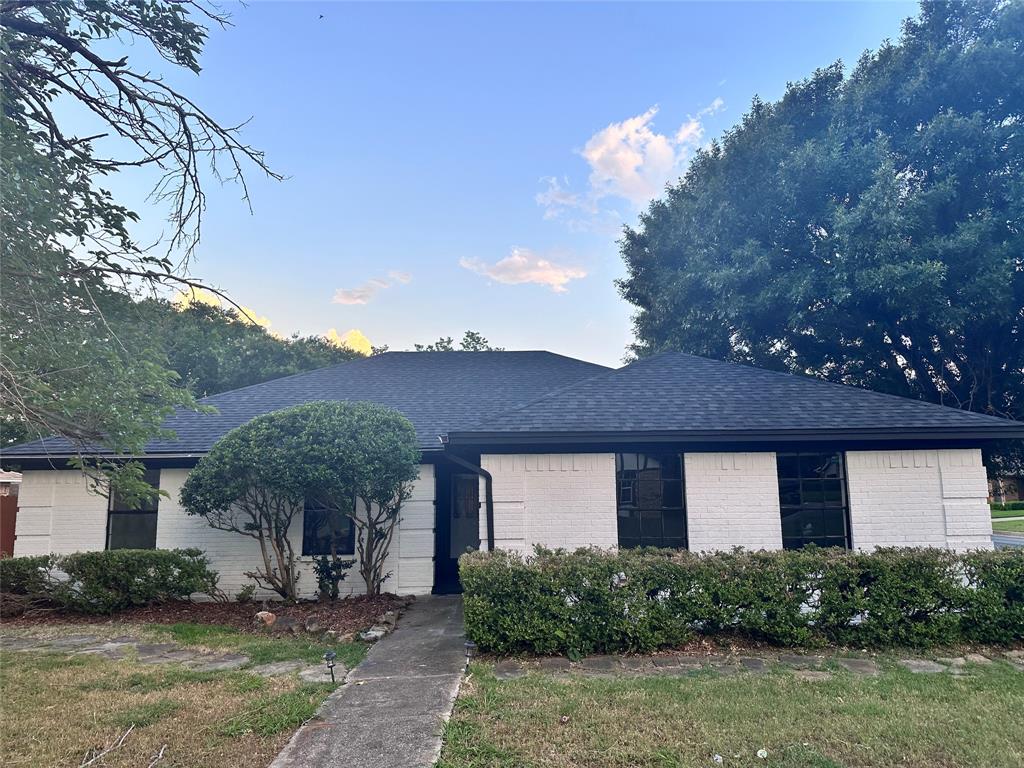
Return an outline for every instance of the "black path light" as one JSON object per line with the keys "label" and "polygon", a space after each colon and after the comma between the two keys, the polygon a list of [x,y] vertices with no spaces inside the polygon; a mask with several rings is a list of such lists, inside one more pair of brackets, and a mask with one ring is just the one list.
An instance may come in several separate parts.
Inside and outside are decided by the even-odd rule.
{"label": "black path light", "polygon": [[334,650],[328,650],[323,654],[323,658],[325,661],[331,677],[332,683],[336,682],[334,672],[335,662],[337,654]]}

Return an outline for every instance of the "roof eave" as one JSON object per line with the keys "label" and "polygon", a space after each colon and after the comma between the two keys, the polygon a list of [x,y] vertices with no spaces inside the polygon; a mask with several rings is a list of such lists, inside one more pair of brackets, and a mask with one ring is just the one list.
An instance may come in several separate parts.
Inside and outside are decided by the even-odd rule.
{"label": "roof eave", "polygon": [[982,442],[1024,438],[1024,424],[1011,426],[958,428],[945,427],[896,429],[884,428],[761,430],[671,430],[649,431],[593,431],[451,432],[446,437],[446,443],[452,445],[532,445],[555,444],[660,443],[762,443],[830,441],[869,441],[891,443],[902,443],[919,441]]}

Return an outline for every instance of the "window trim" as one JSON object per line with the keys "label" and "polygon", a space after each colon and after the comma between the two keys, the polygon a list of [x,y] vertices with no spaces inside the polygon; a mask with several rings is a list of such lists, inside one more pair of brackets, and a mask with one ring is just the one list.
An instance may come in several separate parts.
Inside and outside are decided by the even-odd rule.
{"label": "window trim", "polygon": [[[131,515],[152,515],[155,519],[153,543],[153,547],[146,547],[143,549],[157,549],[157,543],[159,520],[159,513],[160,495],[156,496],[153,503],[155,509],[149,510],[141,510],[137,509],[127,510],[114,510],[116,494],[111,490],[108,496],[105,539],[105,550],[112,551],[111,542],[112,528],[111,523],[114,516]],[[146,468],[144,472],[144,478],[155,475],[155,482],[146,481],[156,489],[160,490],[161,470],[156,468]],[[118,547],[114,549],[129,549],[126,547]]]}
{"label": "window trim", "polygon": [[[787,548],[785,542],[786,538],[782,530],[782,516],[784,508],[805,507],[803,502],[799,505],[783,505],[782,500],[782,477],[778,468],[778,458],[784,456],[793,456],[798,458],[802,456],[838,456],[841,476],[839,478],[842,501],[840,506],[832,509],[841,509],[844,528],[844,541],[843,548],[847,551],[853,551],[853,534],[848,483],[847,452],[841,449],[832,451],[814,450],[802,450],[776,451],[776,475],[780,513],[780,533],[783,549],[801,549],[808,545],[809,541],[796,548]],[[803,477],[793,478],[788,477],[784,479],[802,481]],[[827,546],[840,546],[836,544]],[[806,505],[813,508],[814,505]],[[828,509],[822,505],[822,509]]]}
{"label": "window trim", "polygon": [[[302,514],[303,519],[302,528],[302,539],[300,547],[300,557],[308,558],[325,557],[331,557],[330,552],[307,554],[306,550],[307,536],[307,521],[308,519],[307,510],[310,504],[308,499],[304,499]],[[355,557],[355,530],[356,526],[352,520],[348,518],[348,534],[345,541],[346,545],[344,549],[340,548],[336,554],[338,558],[345,557],[343,558]],[[317,512],[325,507],[313,507]]]}
{"label": "window trim", "polygon": [[[646,546],[679,550],[689,550],[689,531],[688,508],[686,496],[685,456],[682,451],[621,451],[615,453],[616,463],[614,494],[616,509],[617,535],[617,548],[640,548]],[[679,476],[680,507],[644,507],[640,505],[640,494],[637,488],[631,488],[630,493],[631,502],[624,504],[622,500],[622,479],[620,466],[624,464],[623,457],[629,455],[639,457],[647,456],[657,459],[662,467],[664,458],[671,456],[678,462]],[[643,535],[639,536],[639,544],[634,547],[624,547],[621,542],[622,537],[619,528],[623,510],[639,513],[648,512],[659,512],[662,517],[662,542],[657,545],[643,543]],[[681,544],[677,547],[664,546],[664,516],[668,513],[680,513],[682,528]],[[662,498],[664,501],[664,484],[666,479],[662,477],[659,481],[662,485]],[[641,471],[637,461],[637,474]],[[668,478],[670,482],[677,478]]]}

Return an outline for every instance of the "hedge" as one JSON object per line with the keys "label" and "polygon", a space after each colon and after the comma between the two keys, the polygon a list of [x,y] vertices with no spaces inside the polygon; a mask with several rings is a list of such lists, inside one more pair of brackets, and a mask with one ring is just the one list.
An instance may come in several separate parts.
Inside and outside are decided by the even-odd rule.
{"label": "hedge", "polygon": [[991,510],[1006,511],[1020,511],[1024,512],[1024,501],[1012,501],[1008,502],[1001,502],[1003,503],[994,502],[990,504]]}
{"label": "hedge", "polygon": [[35,602],[86,613],[110,613],[130,607],[187,598],[196,592],[218,597],[218,574],[210,568],[206,556],[199,549],[155,550],[114,550],[57,555],[6,558],[0,559],[0,592],[10,595],[23,596]]}
{"label": "hedge", "polygon": [[883,549],[870,554],[809,547],[798,551],[714,553],[707,556],[669,550],[628,550],[617,553],[590,549],[571,552],[538,549],[531,558],[504,551],[465,554],[460,561],[467,635],[482,651],[503,654],[561,654],[575,658],[593,653],[642,652],[677,646],[699,636],[737,636],[781,646],[818,646],[836,644],[872,647],[951,645],[960,642],[1003,644],[1024,639],[1024,551],[1008,550],[959,554],[937,549]]}

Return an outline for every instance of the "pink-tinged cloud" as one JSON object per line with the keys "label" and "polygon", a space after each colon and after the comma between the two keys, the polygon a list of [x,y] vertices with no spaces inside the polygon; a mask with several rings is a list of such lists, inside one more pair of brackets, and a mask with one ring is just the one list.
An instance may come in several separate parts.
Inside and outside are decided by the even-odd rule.
{"label": "pink-tinged cloud", "polygon": [[559,263],[535,253],[529,249],[514,247],[510,255],[494,263],[488,263],[476,258],[462,258],[459,263],[462,267],[500,283],[513,285],[531,283],[545,286],[556,293],[563,293],[568,290],[566,286],[570,281],[586,277],[587,271],[580,267]]}
{"label": "pink-tinged cloud", "polygon": [[347,305],[364,305],[369,303],[379,292],[396,284],[408,284],[412,279],[412,275],[406,272],[391,270],[386,278],[371,278],[356,288],[344,289],[337,289],[331,303]]}

